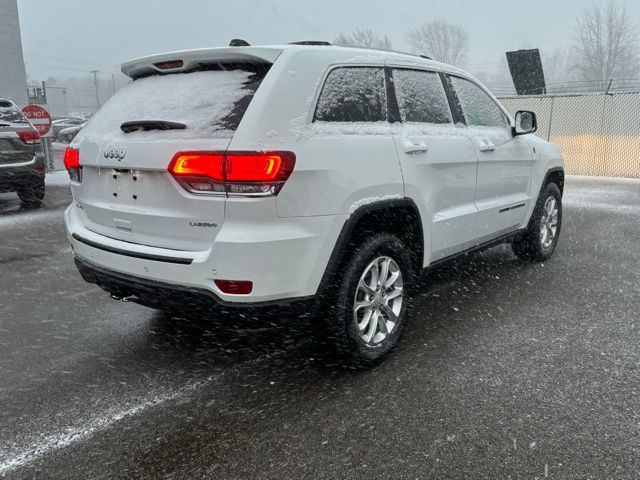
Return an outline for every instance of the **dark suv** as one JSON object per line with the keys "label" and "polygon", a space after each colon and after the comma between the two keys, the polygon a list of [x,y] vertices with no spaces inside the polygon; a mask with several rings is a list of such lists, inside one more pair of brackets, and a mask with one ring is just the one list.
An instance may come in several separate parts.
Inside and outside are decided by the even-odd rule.
{"label": "dark suv", "polygon": [[40,139],[38,133],[16,105],[11,101],[0,97],[0,192],[15,191],[25,206],[36,206],[40,204],[44,196],[45,190],[45,161],[40,145]]}

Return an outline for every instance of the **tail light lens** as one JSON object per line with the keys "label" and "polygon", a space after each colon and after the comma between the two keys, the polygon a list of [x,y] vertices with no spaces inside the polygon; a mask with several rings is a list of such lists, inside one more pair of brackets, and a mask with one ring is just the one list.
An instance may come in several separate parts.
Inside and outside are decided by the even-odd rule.
{"label": "tail light lens", "polygon": [[31,145],[35,145],[40,144],[40,137],[36,130],[31,130],[29,131],[22,131],[16,132],[19,138],[26,144]]}
{"label": "tail light lens", "polygon": [[68,147],[65,151],[64,158],[64,164],[69,174],[69,176],[72,181],[80,183],[82,180],[82,167],[80,163],[79,153],[78,149]]}
{"label": "tail light lens", "polygon": [[295,165],[295,155],[291,152],[183,152],[176,155],[170,163],[168,170],[185,189],[193,193],[223,193],[235,195],[260,196],[271,196],[277,194],[291,174]]}
{"label": "tail light lens", "polygon": [[213,152],[185,152],[175,156],[169,166],[169,171],[185,189],[193,193],[226,193],[224,181],[224,154]]}

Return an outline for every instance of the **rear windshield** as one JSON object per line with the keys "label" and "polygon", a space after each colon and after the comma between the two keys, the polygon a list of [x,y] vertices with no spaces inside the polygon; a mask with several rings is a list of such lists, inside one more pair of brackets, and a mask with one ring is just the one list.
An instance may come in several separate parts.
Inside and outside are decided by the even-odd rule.
{"label": "rear windshield", "polygon": [[29,122],[19,109],[12,103],[5,100],[0,100],[0,127],[9,126],[25,126],[29,125]]}
{"label": "rear windshield", "polygon": [[[103,139],[107,137],[124,140],[181,139],[192,139],[216,137],[230,137],[237,128],[256,91],[265,75],[264,71],[249,71],[242,69],[233,70],[211,70],[165,75],[156,75],[137,79],[116,93],[94,116],[83,131],[83,135],[87,138],[98,136]],[[126,122],[151,120],[183,123],[187,128],[179,130],[154,130],[123,133],[119,127]]]}

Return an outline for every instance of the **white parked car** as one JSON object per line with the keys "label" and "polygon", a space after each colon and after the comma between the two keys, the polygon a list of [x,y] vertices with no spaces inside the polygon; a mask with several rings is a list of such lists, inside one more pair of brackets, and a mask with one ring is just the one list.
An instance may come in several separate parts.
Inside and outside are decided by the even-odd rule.
{"label": "white parked car", "polygon": [[529,134],[536,130],[536,114],[520,111],[514,120],[487,89],[462,70],[413,55],[324,45],[288,45],[282,46],[213,48],[170,53],[134,60],[123,65],[122,71],[134,80],[110,99],[79,134],[65,153],[74,201],[65,214],[66,229],[81,275],[117,297],[158,308],[256,307],[277,304],[319,304],[323,312],[316,323],[351,365],[369,365],[381,359],[395,346],[407,322],[409,289],[423,270],[471,250],[510,242],[517,257],[534,261],[548,260],[556,247],[562,222],[563,160],[557,147]]}

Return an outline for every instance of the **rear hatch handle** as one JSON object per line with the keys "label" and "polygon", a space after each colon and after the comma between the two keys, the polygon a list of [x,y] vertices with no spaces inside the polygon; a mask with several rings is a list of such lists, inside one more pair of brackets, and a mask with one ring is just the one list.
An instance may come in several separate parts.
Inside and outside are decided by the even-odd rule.
{"label": "rear hatch handle", "polygon": [[186,125],[182,123],[160,120],[140,120],[138,121],[132,121],[121,123],[120,129],[125,133],[129,133],[137,131],[162,130],[177,130],[186,129]]}

